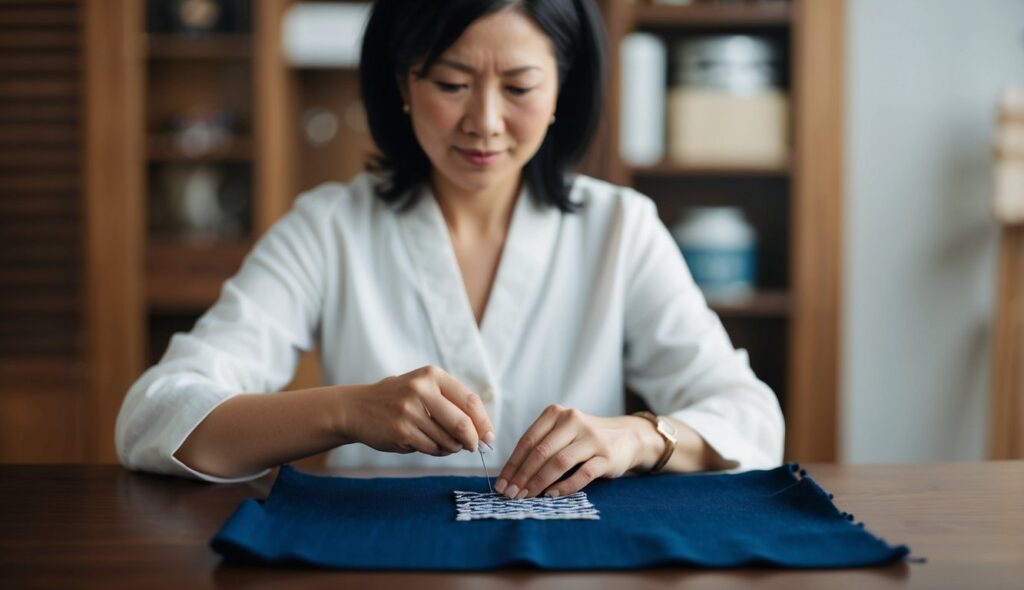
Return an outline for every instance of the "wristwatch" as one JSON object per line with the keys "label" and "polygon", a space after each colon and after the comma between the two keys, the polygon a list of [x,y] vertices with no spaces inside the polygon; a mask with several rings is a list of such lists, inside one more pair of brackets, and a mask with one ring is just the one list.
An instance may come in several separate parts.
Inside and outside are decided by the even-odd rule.
{"label": "wristwatch", "polygon": [[676,429],[671,422],[648,411],[642,411],[631,414],[650,421],[665,441],[665,449],[657,462],[649,472],[650,474],[661,470],[671,457],[676,447],[677,442]]}

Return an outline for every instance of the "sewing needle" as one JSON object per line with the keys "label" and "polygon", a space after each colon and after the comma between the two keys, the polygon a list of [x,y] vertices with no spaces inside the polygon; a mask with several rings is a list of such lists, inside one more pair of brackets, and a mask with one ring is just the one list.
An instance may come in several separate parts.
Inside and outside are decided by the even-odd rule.
{"label": "sewing needle", "polygon": [[488,470],[484,458],[484,447],[486,446],[489,450],[493,450],[493,447],[482,441],[479,441],[478,448],[479,453],[487,482],[490,493],[494,493],[491,483]]}

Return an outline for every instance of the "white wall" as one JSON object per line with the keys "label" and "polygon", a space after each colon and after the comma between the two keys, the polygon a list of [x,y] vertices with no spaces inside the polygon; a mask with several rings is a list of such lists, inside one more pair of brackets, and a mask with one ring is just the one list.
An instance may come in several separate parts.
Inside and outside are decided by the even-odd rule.
{"label": "white wall", "polygon": [[997,230],[990,212],[991,145],[996,100],[1001,87],[1024,84],[1024,0],[847,0],[846,209],[844,347],[841,417],[841,458],[851,462],[883,462],[982,459],[986,456],[992,313],[994,293]]}

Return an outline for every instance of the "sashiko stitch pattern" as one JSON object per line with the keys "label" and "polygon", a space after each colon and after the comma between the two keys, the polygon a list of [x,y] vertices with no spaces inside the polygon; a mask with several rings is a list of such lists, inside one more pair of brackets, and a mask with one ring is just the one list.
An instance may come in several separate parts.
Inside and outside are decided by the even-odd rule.
{"label": "sashiko stitch pattern", "polygon": [[571,520],[575,519],[600,520],[599,512],[589,500],[585,492],[580,491],[567,496],[552,498],[546,497],[526,498],[519,500],[514,500],[497,493],[485,493],[454,490],[456,506],[456,521],[465,521],[487,519],[512,520],[532,519],[545,520]]}

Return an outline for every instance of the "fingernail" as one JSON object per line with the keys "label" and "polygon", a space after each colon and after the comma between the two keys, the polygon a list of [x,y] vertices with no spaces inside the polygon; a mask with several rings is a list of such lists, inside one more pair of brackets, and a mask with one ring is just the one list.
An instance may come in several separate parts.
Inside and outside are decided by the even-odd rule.
{"label": "fingernail", "polygon": [[515,484],[511,484],[513,485],[509,486],[506,492],[506,496],[511,499],[515,499],[516,493],[519,492],[519,488]]}
{"label": "fingernail", "polygon": [[483,440],[488,446],[493,445],[494,441],[496,437],[494,431],[487,431],[483,436]]}
{"label": "fingernail", "polygon": [[496,482],[494,486],[495,490],[499,493],[503,493],[507,485],[508,485],[505,479],[499,478]]}
{"label": "fingernail", "polygon": [[552,489],[552,490],[547,491],[545,495],[550,498],[556,498],[559,496],[559,492],[556,490]]}
{"label": "fingernail", "polygon": [[515,499],[520,500],[525,498],[529,493],[528,489],[523,488],[518,494],[517,494]]}

